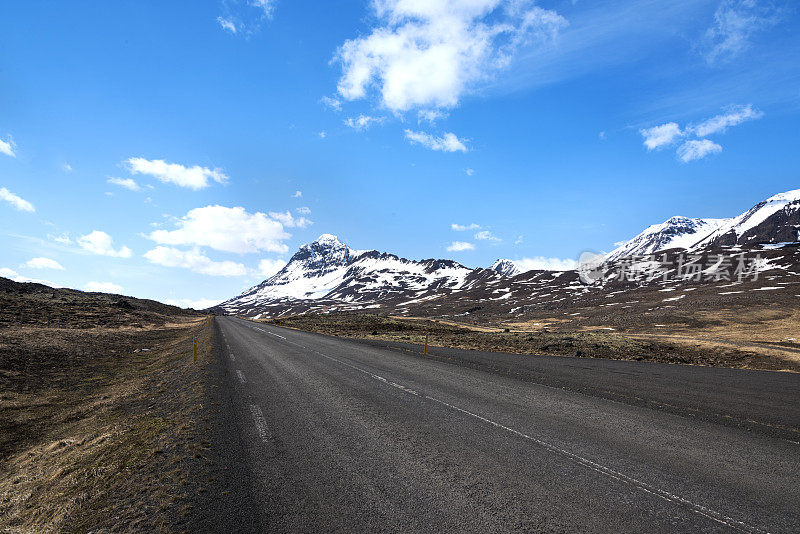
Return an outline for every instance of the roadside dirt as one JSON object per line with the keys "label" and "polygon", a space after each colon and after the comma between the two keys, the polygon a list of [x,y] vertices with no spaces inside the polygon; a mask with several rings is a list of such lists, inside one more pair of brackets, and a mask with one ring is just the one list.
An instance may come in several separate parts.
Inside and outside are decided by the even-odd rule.
{"label": "roadside dirt", "polygon": [[710,342],[700,343],[693,339],[666,339],[653,335],[620,333],[595,327],[569,331],[561,329],[557,320],[543,320],[526,323],[486,325],[459,325],[455,322],[432,319],[391,317],[351,313],[297,316],[268,321],[273,324],[336,336],[424,344],[426,334],[431,346],[523,354],[539,354],[661,362],[666,363],[786,371],[800,371],[800,360],[783,356],[783,352],[757,346],[752,347]]}

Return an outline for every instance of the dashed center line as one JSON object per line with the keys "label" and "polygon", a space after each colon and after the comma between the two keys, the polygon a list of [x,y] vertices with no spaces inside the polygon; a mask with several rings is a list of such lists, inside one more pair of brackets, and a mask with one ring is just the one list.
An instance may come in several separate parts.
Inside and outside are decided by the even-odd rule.
{"label": "dashed center line", "polygon": [[239,380],[242,384],[246,383],[246,379],[242,371],[237,369],[236,372]]}
{"label": "dashed center line", "polygon": [[252,403],[250,406],[250,411],[255,423],[256,430],[261,440],[265,443],[269,441],[270,437],[264,416],[261,407]]}
{"label": "dashed center line", "polygon": [[437,398],[422,394],[408,387],[389,380],[360,367],[288,340],[284,337],[259,328],[255,329],[283,339],[288,343],[343,365],[411,395],[429,400],[491,425],[502,430],[532,442],[549,451],[566,458],[584,467],[672,503],[684,506],[696,513],[740,532],[763,533],[767,532],[704,506],[654,486],[571,452],[515,429]]}

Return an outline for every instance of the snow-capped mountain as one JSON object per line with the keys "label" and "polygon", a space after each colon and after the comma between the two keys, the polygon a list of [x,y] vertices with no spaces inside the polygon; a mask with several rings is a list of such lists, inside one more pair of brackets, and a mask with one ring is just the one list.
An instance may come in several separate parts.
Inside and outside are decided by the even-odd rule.
{"label": "snow-capped mountain", "polygon": [[605,261],[613,261],[625,257],[643,256],[670,249],[688,249],[700,241],[706,238],[723,226],[729,223],[732,219],[708,219],[690,218],[679,216],[675,216],[660,224],[652,225],[632,239],[623,243],[610,253],[606,255]]}
{"label": "snow-capped mountain", "polygon": [[698,241],[693,248],[700,248],[718,246],[749,245],[771,243],[797,242],[800,238],[800,189],[775,195],[757,204],[746,212],[728,221],[703,239]]}
{"label": "snow-capped mountain", "polygon": [[[670,250],[673,261],[681,249],[709,257],[720,247],[734,246],[766,255],[772,274],[761,279],[770,292],[784,286],[774,280],[800,271],[800,189],[773,196],[733,219],[695,219],[676,217],[650,227],[606,256],[596,284],[587,284],[576,270],[558,272],[537,270],[522,272],[512,260],[499,259],[488,269],[471,269],[451,260],[433,259],[414,261],[376,250],[360,251],[352,249],[332,235],[324,234],[315,241],[301,247],[281,271],[236,297],[214,307],[214,311],[256,317],[274,317],[294,314],[373,309],[383,314],[459,316],[479,314],[501,314],[522,315],[533,309],[558,309],[590,302],[603,302],[606,297],[618,298],[642,287],[619,277],[615,267],[630,256],[642,256]],[[676,291],[682,282],[677,281],[675,287],[667,287],[655,277],[653,283],[661,285],[651,291]],[[716,297],[742,293],[723,289],[731,286],[722,285]],[[664,302],[671,302],[680,297],[665,297]]]}
{"label": "snow-capped mountain", "polygon": [[337,302],[366,307],[378,301],[417,298],[427,292],[458,290],[464,286],[473,270],[451,260],[428,260],[414,261],[374,250],[357,251],[350,248],[333,235],[323,234],[314,242],[304,245],[279,272],[236,297],[218,306],[228,312],[251,314],[256,310],[265,310],[273,306],[298,305],[300,300],[307,304],[317,302]]}
{"label": "snow-capped mountain", "polygon": [[522,272],[512,260],[504,259],[497,259],[489,268],[489,270],[493,271],[503,276],[512,277]]}

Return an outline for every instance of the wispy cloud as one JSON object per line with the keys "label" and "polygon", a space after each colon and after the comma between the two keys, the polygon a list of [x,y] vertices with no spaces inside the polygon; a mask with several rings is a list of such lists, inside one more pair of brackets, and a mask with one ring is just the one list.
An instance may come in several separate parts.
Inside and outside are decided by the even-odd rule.
{"label": "wispy cloud", "polygon": [[11,137],[12,136],[7,136],[6,140],[0,139],[0,153],[4,154],[11,157],[16,157],[15,148],[16,150],[16,145]]}
{"label": "wispy cloud", "polygon": [[523,272],[533,270],[562,271],[571,270],[577,268],[577,261],[570,259],[564,259],[539,256],[529,258],[524,258],[513,261],[518,268]]}
{"label": "wispy cloud", "polygon": [[372,125],[376,123],[380,124],[383,120],[382,118],[369,116],[360,113],[357,117],[352,117],[348,118],[343,121],[345,125],[351,128],[358,130],[363,130],[367,129]]}
{"label": "wispy cloud", "polygon": [[132,252],[128,247],[124,246],[118,249],[114,248],[113,238],[108,234],[102,231],[95,230],[89,234],[79,237],[77,240],[78,245],[84,250],[93,254],[113,257],[128,258],[132,256]]}
{"label": "wispy cloud", "polygon": [[678,148],[677,153],[679,159],[685,163],[701,159],[709,155],[718,153],[722,151],[722,147],[718,144],[708,139],[704,139],[700,140],[690,140],[685,142]]}
{"label": "wispy cloud", "polygon": [[305,228],[314,223],[305,217],[294,217],[288,210],[285,212],[268,212],[271,218],[281,222],[286,227],[292,227]]}
{"label": "wispy cloud", "polygon": [[62,287],[61,285],[45,280],[31,278],[23,276],[18,273],[12,269],[8,268],[0,268],[0,277],[11,279],[13,281],[21,283],[36,283],[52,287]]}
{"label": "wispy cloud", "polygon": [[495,236],[488,230],[483,230],[474,234],[474,238],[477,240],[487,241],[494,242],[499,242],[502,240]]}
{"label": "wispy cloud", "polygon": [[731,106],[725,113],[717,115],[704,121],[697,125],[689,129],[699,137],[705,137],[720,132],[724,133],[728,127],[737,125],[746,121],[760,119],[764,115],[762,111],[755,109],[751,104],[740,106]]}
{"label": "wispy cloud", "polygon": [[130,178],[125,179],[116,177],[108,177],[107,183],[119,186],[132,191],[141,191],[142,189],[136,181]]}
{"label": "wispy cloud", "polygon": [[749,47],[753,36],[758,32],[769,28],[777,23],[779,19],[779,11],[772,2],[753,0],[723,0],[715,12],[713,25],[706,31],[701,47],[703,55],[708,63],[712,64],[731,60]]}
{"label": "wispy cloud", "polygon": [[474,250],[475,246],[472,243],[460,241],[454,241],[446,247],[446,251],[453,252],[457,252],[470,250]]}
{"label": "wispy cloud", "polygon": [[475,223],[472,223],[467,225],[463,225],[455,223],[451,223],[451,230],[456,231],[466,231],[477,230],[481,228],[481,226]]}
{"label": "wispy cloud", "polygon": [[162,301],[167,304],[183,308],[191,308],[197,310],[201,310],[206,309],[221,303],[224,299],[210,299],[203,298],[199,299],[166,299]]}
{"label": "wispy cloud", "polygon": [[747,121],[756,120],[765,115],[751,104],[746,105],[730,106],[722,113],[704,120],[697,124],[689,124],[682,129],[677,123],[671,122],[649,128],[641,129],[640,133],[644,139],[644,144],[648,150],[655,150],[673,145],[680,140],[685,140],[677,149],[677,157],[685,163],[697,160],[722,151],[721,145],[705,138],[710,135],[725,133],[729,127],[735,126]]}
{"label": "wispy cloud", "polygon": [[29,260],[24,264],[27,267],[34,269],[45,269],[60,270],[64,270],[64,267],[60,263],[55,260],[49,258],[43,257],[36,257]]}
{"label": "wispy cloud", "polygon": [[302,191],[298,190],[291,196],[294,198],[301,198],[303,195]]}
{"label": "wispy cloud", "polygon": [[434,151],[455,152],[467,152],[468,150],[464,140],[460,139],[453,133],[446,133],[439,138],[424,132],[417,132],[407,129],[405,129],[405,137],[413,144],[419,144]]}
{"label": "wispy cloud", "polygon": [[684,135],[678,124],[673,122],[669,122],[661,125],[639,130],[644,139],[644,145],[650,150],[659,149],[672,144],[678,139]]}
{"label": "wispy cloud", "polygon": [[17,195],[11,192],[4,187],[0,189],[0,200],[4,201],[10,204],[16,209],[21,211],[34,212],[35,210],[34,206],[29,202],[23,199]]}
{"label": "wispy cloud", "polygon": [[286,264],[285,260],[278,259],[263,259],[259,262],[258,269],[258,273],[264,276],[272,276],[283,268]]}
{"label": "wispy cloud", "polygon": [[144,254],[145,258],[152,263],[168,267],[184,268],[202,274],[213,276],[221,276],[225,277],[240,276],[247,274],[247,270],[243,264],[231,261],[213,261],[197,247],[186,251],[171,247],[158,246]]}
{"label": "wispy cloud", "polygon": [[222,28],[236,35],[237,31],[236,26],[233,21],[224,18],[220,16],[221,17],[217,17],[217,21]]}
{"label": "wispy cloud", "polygon": [[128,170],[133,174],[142,174],[152,176],[164,183],[169,183],[195,190],[203,189],[209,186],[211,181],[219,183],[226,183],[230,178],[220,169],[216,168],[212,169],[196,165],[190,167],[161,160],[149,160],[139,157],[132,157],[125,161]]}
{"label": "wispy cloud", "polygon": [[123,291],[123,287],[117,284],[110,282],[106,282],[90,281],[85,286],[86,290],[92,292],[97,292],[106,293],[119,294]]}
{"label": "wispy cloud", "polygon": [[221,0],[222,14],[217,17],[217,21],[222,28],[232,34],[248,37],[257,32],[261,27],[264,22],[272,18],[275,10],[276,0]]}
{"label": "wispy cloud", "polygon": [[337,111],[341,111],[342,107],[341,101],[337,98],[329,97],[324,95],[320,100],[321,103],[330,109]]}

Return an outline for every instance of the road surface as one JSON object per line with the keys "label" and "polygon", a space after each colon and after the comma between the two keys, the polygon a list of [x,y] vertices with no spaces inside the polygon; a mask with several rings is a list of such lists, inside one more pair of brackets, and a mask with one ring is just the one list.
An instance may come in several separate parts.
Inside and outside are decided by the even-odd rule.
{"label": "road surface", "polygon": [[[241,474],[238,502],[248,511],[246,521],[217,515],[224,528],[270,532],[508,532],[800,532],[800,447],[795,438],[800,387],[797,374],[761,373],[752,375],[755,386],[748,391],[747,371],[703,369],[693,381],[681,376],[694,368],[564,358],[543,360],[545,366],[532,371],[529,362],[537,358],[441,351],[426,358],[407,347],[389,347],[279,328],[220,316],[215,354],[221,369],[219,388],[229,388],[231,407],[225,426],[229,442],[242,445],[235,462]],[[670,387],[685,394],[669,403]],[[701,406],[706,397],[708,413]]]}

